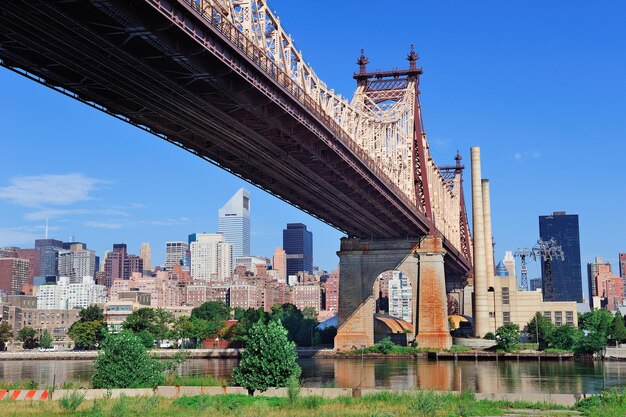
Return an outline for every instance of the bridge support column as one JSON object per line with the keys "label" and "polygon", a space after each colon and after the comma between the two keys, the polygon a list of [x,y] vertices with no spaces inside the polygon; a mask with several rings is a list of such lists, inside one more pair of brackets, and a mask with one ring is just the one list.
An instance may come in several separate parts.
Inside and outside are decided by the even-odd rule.
{"label": "bridge support column", "polygon": [[413,298],[413,322],[416,326],[419,347],[434,348],[449,348],[451,344],[447,312],[447,302],[442,243],[440,238],[427,237],[420,240],[365,240],[342,238],[339,252],[340,264],[338,331],[335,341],[335,350],[347,350],[374,345],[374,325],[373,316],[375,312],[373,285],[378,276],[385,271],[398,270],[405,274],[412,286]]}
{"label": "bridge support column", "polygon": [[447,299],[444,265],[444,253],[441,239],[436,237],[429,237],[424,240],[418,253],[419,263],[419,279],[418,322],[416,339],[418,347],[423,348],[448,349],[453,344],[449,329]]}

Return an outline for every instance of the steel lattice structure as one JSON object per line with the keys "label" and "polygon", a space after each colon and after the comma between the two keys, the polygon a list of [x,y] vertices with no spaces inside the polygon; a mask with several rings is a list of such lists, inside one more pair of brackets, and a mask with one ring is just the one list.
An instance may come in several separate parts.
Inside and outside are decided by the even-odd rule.
{"label": "steel lattice structure", "polygon": [[[360,72],[354,76],[359,82],[353,98],[350,102],[328,87],[307,64],[288,33],[283,29],[279,19],[271,10],[265,0],[200,0],[191,3],[214,24],[221,25],[228,31],[233,26],[247,37],[264,54],[263,59],[268,59],[289,77],[291,81],[318,105],[346,135],[348,140],[369,156],[375,168],[428,218],[432,221],[434,227],[457,248],[462,248],[464,253],[469,254],[467,223],[464,207],[461,207],[461,185],[450,187],[430,155],[427,139],[422,127],[418,85],[422,69],[416,67],[417,55],[412,47],[407,58],[410,64],[409,71],[390,71],[367,74],[366,69],[367,59],[362,52],[359,60]],[[250,50],[254,55],[258,50]]]}

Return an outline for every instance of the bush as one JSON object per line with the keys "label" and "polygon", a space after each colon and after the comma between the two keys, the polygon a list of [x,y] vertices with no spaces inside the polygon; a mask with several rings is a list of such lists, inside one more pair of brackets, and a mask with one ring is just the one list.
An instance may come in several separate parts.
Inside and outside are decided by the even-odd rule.
{"label": "bush", "polygon": [[164,366],[155,359],[149,356],[141,340],[130,332],[124,331],[116,335],[108,335],[102,343],[103,352],[99,354],[95,362],[94,371],[92,382],[94,388],[134,388],[147,387],[152,388],[165,383]]}
{"label": "bush", "polygon": [[495,340],[495,334],[492,332],[487,332],[483,338],[483,339],[488,340]]}
{"label": "bush", "polygon": [[395,346],[395,345],[388,336],[375,345],[376,349],[379,353],[386,354],[388,354],[392,352]]}
{"label": "bush", "polygon": [[497,329],[496,334],[496,340],[498,348],[504,350],[508,352],[512,351],[518,343],[520,335],[519,330],[519,326],[516,324],[507,324]]}
{"label": "bush", "polygon": [[235,384],[246,388],[251,396],[255,390],[264,391],[271,387],[285,387],[291,377],[299,378],[301,370],[297,362],[297,356],[294,343],[288,340],[287,332],[283,326],[275,321],[271,321],[266,325],[261,322],[256,323],[250,331],[247,345],[242,354],[242,358],[239,364],[232,372],[232,379]]}
{"label": "bush", "polygon": [[59,401],[59,406],[66,411],[73,413],[81,405],[84,400],[85,394],[80,392],[76,390],[74,390],[68,394],[63,396]]}

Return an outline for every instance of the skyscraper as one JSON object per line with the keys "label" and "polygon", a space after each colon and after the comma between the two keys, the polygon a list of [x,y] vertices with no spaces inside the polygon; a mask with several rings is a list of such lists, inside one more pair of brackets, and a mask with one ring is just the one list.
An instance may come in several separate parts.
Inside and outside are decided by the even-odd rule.
{"label": "skyscraper", "polygon": [[250,255],[250,192],[241,187],[218,212],[218,232],[224,235],[225,242],[232,244],[233,258],[236,258]]}
{"label": "skyscraper", "polygon": [[232,244],[225,242],[223,234],[203,234],[197,233],[195,241],[191,243],[190,249],[191,253],[191,263],[190,267],[192,278],[196,280],[222,281],[232,273]]}
{"label": "skyscraper", "polygon": [[619,273],[622,278],[626,280],[626,253],[619,253]]}
{"label": "skyscraper", "polygon": [[60,250],[58,256],[58,276],[69,277],[71,284],[82,283],[85,276],[95,277],[96,259],[95,251],[87,249],[84,243],[72,243],[66,246],[68,249]]}
{"label": "skyscraper", "polygon": [[129,279],[131,274],[134,272],[143,272],[143,261],[138,255],[129,255],[127,252],[127,244],[113,244],[113,251],[107,254],[105,262],[105,287],[110,288],[114,279]]}
{"label": "skyscraper", "polygon": [[39,273],[43,276],[54,276],[57,274],[58,262],[58,251],[63,249],[63,242],[55,239],[37,239],[35,242],[35,248],[38,248],[40,252],[40,262]]}
{"label": "skyscraper", "polygon": [[[594,296],[602,296],[602,289],[597,289],[597,282],[596,277],[601,269],[600,266],[604,266],[603,274],[608,274],[610,279],[611,271],[611,266],[609,262],[603,262],[602,257],[597,256],[594,261],[595,262],[587,263],[588,289],[589,301],[590,306],[593,310],[594,307],[592,303]],[[598,308],[598,306],[594,306]]]}
{"label": "skyscraper", "polygon": [[508,272],[508,276],[517,276],[516,273],[516,266],[515,259],[513,256],[512,251],[505,251],[505,256],[503,262],[503,263],[506,268]]}
{"label": "skyscraper", "polygon": [[172,270],[175,265],[182,265],[184,262],[186,254],[188,247],[188,242],[177,241],[175,242],[166,242],[166,259],[165,266],[166,270]]}
{"label": "skyscraper", "polygon": [[[569,215],[564,212],[554,212],[553,215],[539,216],[539,221],[540,237],[545,241],[554,238],[558,244],[562,247],[564,255],[564,260],[552,260],[551,267],[551,274],[554,291],[554,301],[571,301],[582,302],[582,282],[578,215]],[[543,294],[546,295],[546,280],[544,274],[544,267],[542,271]]]}
{"label": "skyscraper", "polygon": [[3,292],[7,294],[19,294],[22,290],[24,285],[28,284],[29,276],[29,260],[16,258],[0,258],[0,292]]}
{"label": "skyscraper", "polygon": [[148,271],[152,269],[151,264],[151,248],[149,243],[142,243],[141,245],[140,252],[140,256],[143,261],[143,267],[145,271]]}
{"label": "skyscraper", "polygon": [[412,300],[413,298],[411,285],[406,276],[398,271],[393,271],[392,276],[388,283],[389,289],[389,315],[399,318],[413,324],[413,317]]}
{"label": "skyscraper", "polygon": [[280,280],[282,282],[286,282],[287,275],[286,274],[286,254],[283,249],[279,247],[280,248],[276,248],[273,258],[272,264],[272,268],[277,271],[278,271]]}
{"label": "skyscraper", "polygon": [[286,265],[287,276],[291,275],[295,275],[299,272],[305,272],[312,273],[313,265],[313,244],[312,233],[308,231],[306,225],[299,223],[289,223],[283,231],[283,248],[286,254],[287,261]]}

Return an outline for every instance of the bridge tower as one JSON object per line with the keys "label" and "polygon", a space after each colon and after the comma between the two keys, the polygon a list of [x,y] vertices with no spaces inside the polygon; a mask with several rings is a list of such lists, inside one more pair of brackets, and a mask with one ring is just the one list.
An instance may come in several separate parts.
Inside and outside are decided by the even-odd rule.
{"label": "bridge tower", "polygon": [[437,168],[431,157],[422,123],[419,96],[419,79],[422,69],[416,65],[418,56],[412,46],[408,55],[409,69],[368,72],[366,66],[369,62],[363,51],[357,62],[359,70],[354,76],[358,86],[351,103],[363,114],[369,115],[371,119],[356,128],[359,144],[394,183],[398,185],[397,192],[412,196],[419,211],[427,222],[426,233],[416,230],[412,236],[391,239],[343,238],[339,252],[340,264],[339,310],[338,315],[339,328],[334,347],[341,350],[371,346],[374,342],[373,314],[375,306],[374,283],[379,275],[388,270],[398,270],[407,276],[413,291],[413,312],[414,336],[418,346],[429,348],[449,348],[452,343],[448,325],[447,292],[460,286],[464,278],[463,274],[451,269],[444,261],[448,255],[442,244],[446,238],[453,240],[465,259],[471,260],[471,246],[462,188],[462,165],[458,154],[456,166]]}

